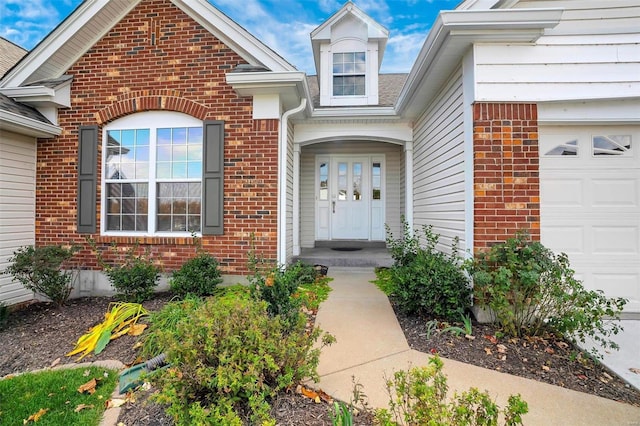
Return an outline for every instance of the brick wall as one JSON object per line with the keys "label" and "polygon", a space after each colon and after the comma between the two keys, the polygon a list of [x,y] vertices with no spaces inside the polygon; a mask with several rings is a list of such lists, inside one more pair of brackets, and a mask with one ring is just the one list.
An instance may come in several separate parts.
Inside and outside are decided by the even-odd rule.
{"label": "brick wall", "polygon": [[[63,133],[55,139],[38,141],[36,227],[37,244],[81,244],[85,247],[78,257],[87,269],[97,269],[97,260],[85,243],[85,236],[76,233],[77,156],[78,126],[96,124],[102,125],[116,118],[140,111],[153,110],[168,110],[184,112],[200,119],[225,120],[225,170],[224,235],[203,237],[203,247],[217,257],[226,273],[246,273],[246,257],[251,233],[255,234],[256,250],[269,258],[276,258],[277,232],[277,152],[278,120],[252,120],[252,99],[239,97],[225,82],[225,74],[244,60],[167,0],[144,0],[76,62],[66,73],[74,76],[71,91],[72,107],[60,110],[59,118]],[[167,270],[175,269],[194,253],[191,238],[163,238],[141,238],[140,250],[150,250],[154,258]],[[112,241],[125,249],[135,243],[135,238],[100,237],[97,233],[95,238],[99,247],[106,249]]]}
{"label": "brick wall", "polygon": [[536,104],[513,104],[475,103],[474,108],[474,232],[475,250],[482,249],[513,236],[517,230],[527,229],[534,239],[540,240],[540,197],[537,110]]}

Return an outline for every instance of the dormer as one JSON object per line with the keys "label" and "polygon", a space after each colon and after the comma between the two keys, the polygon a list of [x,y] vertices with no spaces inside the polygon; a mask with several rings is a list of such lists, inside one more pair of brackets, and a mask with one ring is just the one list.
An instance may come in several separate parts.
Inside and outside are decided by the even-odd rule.
{"label": "dormer", "polygon": [[320,106],[362,106],[378,104],[378,74],[389,34],[387,29],[376,22],[351,2],[347,2],[341,9],[311,33],[311,39],[320,93]]}

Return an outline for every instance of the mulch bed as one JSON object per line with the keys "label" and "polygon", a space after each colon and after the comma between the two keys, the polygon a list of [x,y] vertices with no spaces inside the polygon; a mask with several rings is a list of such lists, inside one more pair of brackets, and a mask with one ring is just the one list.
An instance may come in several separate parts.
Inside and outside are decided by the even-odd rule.
{"label": "mulch bed", "polygon": [[[513,340],[497,337],[498,331],[494,326],[473,323],[473,334],[476,338],[471,340],[437,329],[427,337],[427,322],[430,318],[408,317],[397,312],[398,319],[412,348],[427,353],[437,353],[441,356],[524,377],[640,406],[640,393],[605,368],[583,355],[567,342],[553,338],[529,340],[525,339]],[[0,376],[48,367],[55,363],[73,363],[78,357],[65,357],[79,337],[91,327],[101,322],[112,298],[93,297],[71,300],[66,307],[58,309],[47,303],[36,303],[11,314],[5,328],[0,331]],[[318,404],[296,393],[281,393],[274,402],[272,413],[279,425],[331,425],[330,411],[332,407],[325,403]],[[138,393],[136,403],[124,406],[119,420],[127,426],[140,425],[173,425],[172,421],[157,404],[149,403],[147,394]],[[129,365],[139,362],[137,352],[133,347],[139,338],[123,336],[110,342],[101,354],[85,358],[89,360],[115,359]],[[149,310],[159,310],[172,296],[160,293],[143,305]],[[371,415],[357,416],[354,425],[372,425]]]}
{"label": "mulch bed", "polygon": [[499,328],[492,324],[472,323],[473,339],[457,336],[450,332],[444,332],[445,324],[441,323],[431,333],[427,333],[427,323],[434,318],[423,316],[408,316],[399,311],[398,306],[392,303],[397,317],[411,348],[425,353],[438,354],[443,357],[487,368],[618,401],[640,407],[640,392],[602,365],[596,362],[570,342],[553,336],[546,336],[539,338],[515,338],[502,337]]}

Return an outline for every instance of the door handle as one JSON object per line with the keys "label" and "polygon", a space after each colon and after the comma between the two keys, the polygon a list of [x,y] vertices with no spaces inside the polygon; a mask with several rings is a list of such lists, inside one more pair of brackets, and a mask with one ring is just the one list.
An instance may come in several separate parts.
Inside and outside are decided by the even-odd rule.
{"label": "door handle", "polygon": [[335,210],[336,202],[334,201],[332,201],[332,213],[336,214],[335,213]]}

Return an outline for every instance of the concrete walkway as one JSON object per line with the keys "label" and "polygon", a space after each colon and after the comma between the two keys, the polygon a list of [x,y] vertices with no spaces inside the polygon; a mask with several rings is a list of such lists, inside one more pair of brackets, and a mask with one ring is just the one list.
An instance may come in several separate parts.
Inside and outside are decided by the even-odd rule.
{"label": "concrete walkway", "polygon": [[[316,319],[317,326],[335,336],[338,343],[323,349],[318,370],[321,380],[314,386],[341,400],[351,401],[353,385],[352,377],[363,386],[370,408],[386,407],[389,399],[384,385],[385,375],[389,377],[396,371],[426,364],[429,355],[410,349],[386,296],[371,283],[375,276],[372,269],[342,269],[330,268],[329,275],[334,279],[331,284],[333,289],[327,301],[322,304]],[[443,358],[450,391],[460,392],[471,387],[487,390],[500,406],[504,407],[510,394],[520,394],[529,406],[529,412],[524,418],[525,425],[640,425],[640,408],[539,382],[490,370]]]}

